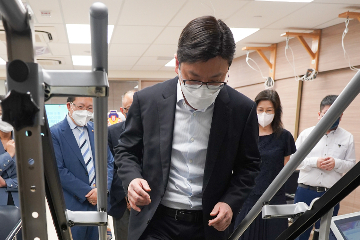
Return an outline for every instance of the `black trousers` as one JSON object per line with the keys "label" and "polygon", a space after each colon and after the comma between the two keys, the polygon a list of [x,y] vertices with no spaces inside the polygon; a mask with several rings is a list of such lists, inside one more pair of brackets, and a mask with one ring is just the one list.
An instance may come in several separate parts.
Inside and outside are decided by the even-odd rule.
{"label": "black trousers", "polygon": [[181,221],[164,214],[159,211],[157,211],[139,240],[205,240],[204,227],[203,222],[195,223]]}

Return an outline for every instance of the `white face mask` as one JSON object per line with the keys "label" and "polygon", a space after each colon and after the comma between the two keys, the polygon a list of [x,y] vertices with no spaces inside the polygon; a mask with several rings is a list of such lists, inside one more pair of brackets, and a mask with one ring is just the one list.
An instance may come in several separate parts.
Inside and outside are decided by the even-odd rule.
{"label": "white face mask", "polygon": [[13,131],[13,129],[12,125],[9,124],[9,123],[2,121],[2,115],[0,115],[0,131],[5,132],[3,133],[8,133],[12,131]]}
{"label": "white face mask", "polygon": [[[180,86],[186,100],[190,105],[192,107],[195,109],[205,109],[215,102],[216,99],[221,89],[222,88],[216,89],[208,89],[206,85],[205,84],[201,86],[201,87],[197,89],[193,89],[186,87],[184,83],[180,80]],[[180,78],[181,80],[181,76],[180,67],[179,69],[179,80]]]}
{"label": "white face mask", "polygon": [[77,110],[72,112],[72,117],[76,124],[80,126],[84,126],[88,123],[91,118],[93,118],[93,113],[86,110]]}
{"label": "white face mask", "polygon": [[258,123],[263,127],[265,127],[272,123],[272,122],[274,118],[274,114],[268,114],[265,112],[261,112],[263,113],[257,114],[258,118]]}

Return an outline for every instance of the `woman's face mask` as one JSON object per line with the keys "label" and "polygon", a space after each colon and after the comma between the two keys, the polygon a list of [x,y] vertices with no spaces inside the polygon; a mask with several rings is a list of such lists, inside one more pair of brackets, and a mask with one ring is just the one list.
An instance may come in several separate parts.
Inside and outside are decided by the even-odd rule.
{"label": "woman's face mask", "polygon": [[267,126],[272,123],[272,122],[274,118],[274,114],[269,114],[265,112],[264,112],[257,114],[258,118],[258,122],[263,128]]}

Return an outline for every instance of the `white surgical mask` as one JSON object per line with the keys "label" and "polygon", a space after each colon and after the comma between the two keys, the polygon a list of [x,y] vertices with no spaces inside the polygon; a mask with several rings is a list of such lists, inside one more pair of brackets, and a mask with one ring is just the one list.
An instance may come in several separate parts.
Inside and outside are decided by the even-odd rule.
{"label": "white surgical mask", "polygon": [[4,121],[2,121],[2,115],[0,115],[0,131],[5,132],[3,133],[8,133],[12,131],[13,131],[13,126],[8,123]]}
{"label": "white surgical mask", "polygon": [[258,123],[263,127],[265,127],[272,123],[272,122],[274,118],[274,114],[269,114],[265,112],[261,112],[263,113],[257,114],[258,118]]}
{"label": "white surgical mask", "polygon": [[72,117],[76,124],[80,126],[84,126],[88,123],[91,118],[93,118],[93,113],[87,110],[77,110],[72,112]]}
{"label": "white surgical mask", "polygon": [[[184,83],[180,80],[180,86],[186,100],[190,105],[192,107],[195,109],[202,110],[200,109],[205,109],[215,102],[216,99],[221,89],[222,88],[216,89],[208,89],[206,85],[204,83],[200,88],[196,89],[187,88]],[[181,76],[180,69],[179,67],[179,69],[179,80]]]}

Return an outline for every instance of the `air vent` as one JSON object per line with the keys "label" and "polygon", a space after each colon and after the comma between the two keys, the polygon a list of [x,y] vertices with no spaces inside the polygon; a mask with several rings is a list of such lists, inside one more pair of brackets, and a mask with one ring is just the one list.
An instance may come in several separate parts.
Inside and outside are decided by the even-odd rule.
{"label": "air vent", "polygon": [[43,66],[50,66],[59,65],[63,65],[64,63],[63,59],[57,58],[58,59],[42,58],[38,58],[37,60],[37,64],[38,63]]}
{"label": "air vent", "polygon": [[[46,27],[36,26],[35,29],[35,44],[38,43],[44,43],[55,42],[58,40],[56,30],[56,28],[54,27],[44,26]],[[6,42],[6,38],[5,31],[2,29],[0,29],[0,41]]]}

